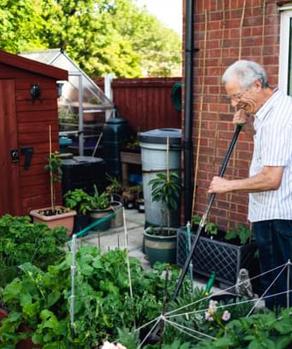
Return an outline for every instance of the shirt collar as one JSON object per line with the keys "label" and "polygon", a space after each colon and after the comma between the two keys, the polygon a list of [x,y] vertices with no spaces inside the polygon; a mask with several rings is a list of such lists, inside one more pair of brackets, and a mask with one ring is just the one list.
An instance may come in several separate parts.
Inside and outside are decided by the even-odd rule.
{"label": "shirt collar", "polygon": [[275,88],[272,95],[260,108],[256,113],[255,115],[258,120],[263,120],[264,118],[267,114],[273,107],[274,106],[274,102],[278,97],[278,96],[282,94],[282,92],[277,88]]}

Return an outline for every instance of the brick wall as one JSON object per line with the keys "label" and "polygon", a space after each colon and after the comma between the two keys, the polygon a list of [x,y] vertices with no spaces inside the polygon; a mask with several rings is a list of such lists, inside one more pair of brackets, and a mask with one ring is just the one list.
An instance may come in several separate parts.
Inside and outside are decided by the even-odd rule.
{"label": "brick wall", "polygon": [[[194,18],[195,46],[199,51],[195,53],[194,72],[194,123],[193,127],[194,141],[194,164],[197,174],[195,202],[195,213],[201,213],[205,210],[207,201],[207,190],[212,177],[218,173],[220,165],[233,133],[234,128],[231,122],[234,110],[228,103],[223,86],[221,84],[221,76],[227,66],[240,58],[254,60],[264,65],[269,75],[269,80],[272,85],[276,85],[278,76],[279,38],[279,22],[280,18],[276,0],[202,0],[196,2],[195,14]],[[239,223],[247,223],[247,194],[239,193],[232,193],[224,195],[218,195],[211,213],[210,219],[224,229],[228,229]],[[226,173],[226,178],[240,178],[248,176],[248,169],[253,147],[252,142],[246,135],[241,134]],[[197,150],[199,155],[196,163]]]}

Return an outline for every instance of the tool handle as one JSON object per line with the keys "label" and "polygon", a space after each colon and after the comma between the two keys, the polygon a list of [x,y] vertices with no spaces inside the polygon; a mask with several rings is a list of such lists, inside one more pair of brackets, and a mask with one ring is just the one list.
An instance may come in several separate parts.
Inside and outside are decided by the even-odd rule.
{"label": "tool handle", "polygon": [[[227,167],[229,161],[233,150],[238,138],[239,134],[242,129],[243,125],[241,124],[237,124],[237,125],[230,143],[228,148],[226,152],[218,175],[219,177],[223,177]],[[209,211],[214,201],[216,194],[217,193],[212,193],[211,195],[210,193],[208,200],[208,205],[205,213],[208,217]]]}
{"label": "tool handle", "polygon": [[239,134],[242,129],[243,125],[241,124],[237,124],[236,128],[233,135],[232,139],[230,143],[227,151],[224,157],[223,162],[220,169],[219,174],[220,177],[224,177],[223,176],[226,170],[228,162],[231,156],[233,150],[238,138]]}
{"label": "tool handle", "polygon": [[[186,274],[198,241],[202,231],[206,223],[208,215],[215,198],[216,193],[213,193],[209,196],[208,205],[202,218],[200,222],[193,242],[188,256],[183,267],[179,278],[177,282],[176,287],[172,299],[175,300],[181,288],[184,278]],[[223,177],[228,163],[242,127],[242,125],[238,124],[235,130],[231,141],[227,151],[224,157],[222,165],[219,174],[220,177]]]}

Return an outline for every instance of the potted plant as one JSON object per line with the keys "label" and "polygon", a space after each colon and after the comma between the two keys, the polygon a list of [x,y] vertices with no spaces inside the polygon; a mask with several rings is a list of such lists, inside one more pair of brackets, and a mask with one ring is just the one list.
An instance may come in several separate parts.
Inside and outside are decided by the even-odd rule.
{"label": "potted plant", "polygon": [[166,216],[167,226],[155,227],[149,227],[145,229],[144,234],[145,252],[152,266],[157,261],[162,262],[175,263],[176,257],[176,228],[170,227],[170,214],[171,210],[176,210],[178,207],[180,192],[180,178],[176,172],[167,171],[166,173],[157,173],[155,178],[149,181],[149,185],[151,185],[151,189],[152,201],[156,201],[161,202],[164,208],[162,214]]}
{"label": "potted plant", "polygon": [[64,226],[67,230],[69,235],[71,235],[73,229],[74,221],[74,216],[76,215],[76,211],[70,209],[63,206],[57,205],[55,204],[56,198],[56,184],[60,182],[62,173],[61,170],[61,160],[59,156],[59,151],[52,152],[51,131],[51,126],[49,126],[49,152],[48,163],[45,168],[45,169],[49,171],[50,187],[50,194],[51,206],[46,208],[38,209],[30,211],[30,215],[33,217],[33,221],[37,223],[42,223],[46,224],[51,228],[58,226]]}
{"label": "potted plant", "polygon": [[[246,226],[241,225],[227,232],[220,230],[216,224],[208,222],[204,228],[193,256],[192,260],[194,272],[204,276],[209,276],[211,271],[215,272],[216,280],[227,285],[232,285],[236,283],[237,277],[240,269],[245,268],[250,270],[251,274],[255,273],[256,269],[257,261],[255,257],[256,247],[255,243],[251,239],[251,232]],[[177,234],[177,264],[183,266],[189,252],[188,243],[187,230],[184,228],[179,228]],[[197,229],[197,225],[200,220],[199,216],[195,215],[192,220],[193,226],[191,240],[195,239],[195,234]]]}
{"label": "potted plant", "polygon": [[83,229],[90,224],[90,213],[92,209],[92,197],[82,189],[78,189],[70,190],[64,195],[64,205],[72,210],[75,210],[77,213],[74,219],[74,228],[73,233],[76,233]]}
{"label": "potted plant", "polygon": [[109,229],[111,224],[111,220],[113,215],[113,210],[111,206],[110,196],[109,195],[106,191],[99,193],[97,188],[95,184],[94,186],[94,194],[91,198],[91,202],[90,204],[91,210],[90,217],[91,215],[91,220],[94,221],[99,220],[100,222],[94,230],[103,231]]}
{"label": "potted plant", "polygon": [[122,185],[119,180],[115,177],[108,175],[106,175],[107,181],[108,179],[108,184],[106,187],[106,192],[110,195],[111,199],[111,201],[117,201],[121,202],[122,201],[121,197],[122,193],[123,190]]}
{"label": "potted plant", "polygon": [[129,209],[132,209],[136,207],[136,201],[139,197],[142,192],[142,186],[140,185],[133,185],[124,188],[122,194],[122,201],[124,206]]}
{"label": "potted plant", "polygon": [[117,228],[122,226],[123,224],[123,213],[122,206],[123,208],[122,197],[122,192],[123,190],[121,182],[115,177],[114,177],[107,175],[107,180],[108,178],[109,183],[106,187],[106,191],[110,197],[110,204],[114,213],[114,217],[111,221],[111,228]]}

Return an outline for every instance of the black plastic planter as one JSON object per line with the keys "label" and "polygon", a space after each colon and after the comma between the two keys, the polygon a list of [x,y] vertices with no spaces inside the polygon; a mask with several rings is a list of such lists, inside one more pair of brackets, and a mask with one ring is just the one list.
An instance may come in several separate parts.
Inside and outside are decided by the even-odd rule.
{"label": "black plastic planter", "polygon": [[[255,257],[256,247],[254,242],[244,245],[235,245],[230,243],[219,241],[201,236],[192,258],[194,273],[205,276],[209,276],[212,271],[214,271],[216,275],[216,280],[227,285],[232,285],[236,283],[238,273],[241,268],[245,268],[249,270],[254,270],[254,264],[258,262]],[[187,231],[183,228],[182,228],[177,230],[177,265],[183,266],[188,254]],[[191,239],[193,241],[196,235],[192,234]]]}

